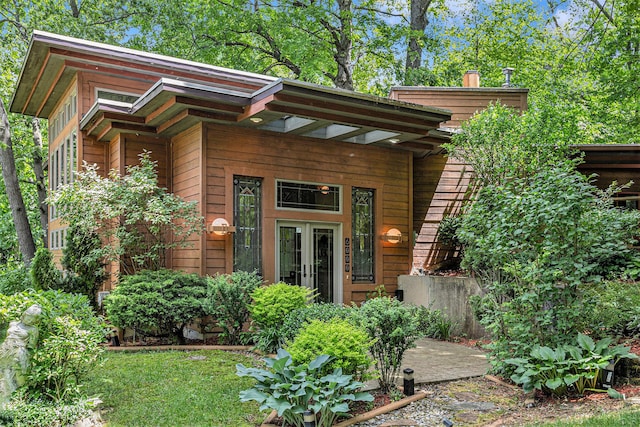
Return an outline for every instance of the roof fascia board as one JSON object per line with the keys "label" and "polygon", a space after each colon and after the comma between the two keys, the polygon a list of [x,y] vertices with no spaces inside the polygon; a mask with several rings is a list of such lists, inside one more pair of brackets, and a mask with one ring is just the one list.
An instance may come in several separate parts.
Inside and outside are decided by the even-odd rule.
{"label": "roof fascia board", "polygon": [[212,94],[215,98],[233,102],[239,105],[246,105],[250,103],[251,95],[243,92],[230,90],[216,87],[208,85],[204,85],[167,78],[161,78],[148,90],[135,101],[132,107],[132,113],[134,114],[138,112],[151,101],[163,92],[168,92],[200,99],[208,99]]}
{"label": "roof fascia board", "polygon": [[405,110],[404,112],[412,112],[415,114],[421,114],[428,113],[433,116],[438,120],[450,120],[451,112],[446,109],[416,104],[378,96],[351,91],[344,89],[327,87],[315,84],[295,80],[283,79],[283,85],[285,89],[289,88],[295,91],[300,90],[304,92],[308,92],[331,96],[347,102],[359,101],[369,105],[376,105],[379,107],[384,107]]}
{"label": "roof fascia board", "polygon": [[483,93],[481,92],[490,93],[529,93],[529,88],[519,88],[511,87],[507,88],[499,87],[449,87],[425,86],[395,86],[390,89],[390,93],[395,91],[438,92],[474,92]]}
{"label": "roof fascia board", "polygon": [[195,72],[202,74],[218,73],[239,80],[251,80],[263,85],[278,79],[277,78],[261,74],[230,69],[153,53],[118,46],[75,38],[37,30],[33,33],[31,44],[36,42],[45,44],[49,47],[57,47],[75,51],[87,52],[114,57],[132,62],[158,66],[164,68]]}

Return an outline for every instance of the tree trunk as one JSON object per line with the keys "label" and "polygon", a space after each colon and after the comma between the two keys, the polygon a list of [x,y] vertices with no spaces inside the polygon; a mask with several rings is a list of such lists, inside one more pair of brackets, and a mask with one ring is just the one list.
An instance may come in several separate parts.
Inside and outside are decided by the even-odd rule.
{"label": "tree trunk", "polygon": [[23,198],[20,190],[11,139],[10,129],[7,114],[1,98],[0,101],[0,167],[1,167],[7,195],[17,235],[19,247],[25,265],[29,265],[35,253],[35,246],[27,215]]}
{"label": "tree trunk", "polygon": [[426,15],[432,0],[411,0],[410,29],[411,33],[409,37],[405,64],[406,70],[418,69],[421,67],[422,53],[423,50],[419,40],[422,36],[428,24],[428,20]]}
{"label": "tree trunk", "polygon": [[337,66],[337,72],[333,80],[336,87],[349,90],[353,90],[353,64],[351,56],[353,43],[352,24],[352,4],[351,0],[338,0],[339,14],[339,28],[334,27],[326,21],[321,22],[330,33],[336,50],[334,56]]}
{"label": "tree trunk", "polygon": [[45,180],[42,155],[43,148],[42,137],[39,119],[33,117],[32,124],[34,145],[33,158],[33,167],[36,178],[36,183],[39,205],[40,219],[42,230],[42,236],[44,247],[48,247],[48,207],[46,202],[47,194],[47,183]]}

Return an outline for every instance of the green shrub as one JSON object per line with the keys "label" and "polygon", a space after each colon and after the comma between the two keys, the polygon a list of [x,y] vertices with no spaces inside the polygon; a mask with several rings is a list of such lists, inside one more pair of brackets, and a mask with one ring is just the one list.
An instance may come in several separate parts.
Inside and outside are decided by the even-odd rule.
{"label": "green shrub", "polygon": [[294,310],[289,313],[279,327],[279,333],[282,346],[287,342],[293,341],[301,328],[305,325],[313,320],[329,321],[333,319],[339,319],[348,320],[352,316],[355,309],[351,307],[330,303],[313,303]]}
{"label": "green shrub", "polygon": [[602,192],[589,183],[589,179],[571,168],[542,169],[526,179],[512,179],[499,186],[486,186],[479,193],[473,204],[466,210],[458,235],[465,247],[463,265],[475,272],[485,290],[483,297],[472,297],[473,307],[481,323],[491,336],[490,357],[493,372],[505,376],[511,376],[513,367],[505,364],[504,360],[511,357],[526,357],[535,344],[553,348],[570,343],[578,333],[590,327],[585,321],[585,313],[592,309],[590,301],[583,299],[582,283],[594,282],[621,274],[626,266],[639,256],[630,247],[637,232],[640,213],[616,209],[608,196],[609,192]]}
{"label": "green shrub", "polygon": [[438,240],[442,243],[453,247],[457,247],[460,245],[460,241],[457,236],[457,232],[460,227],[462,220],[462,216],[445,216],[441,221],[438,226],[437,234]]}
{"label": "green shrub", "polygon": [[251,316],[253,323],[258,329],[256,335],[256,347],[262,351],[273,352],[280,346],[279,327],[290,312],[296,309],[303,307],[313,299],[313,291],[305,287],[289,285],[281,282],[268,286],[262,286],[256,289],[252,294],[253,301],[250,307]]}
{"label": "green shrub", "polygon": [[94,255],[102,249],[102,242],[96,232],[92,230],[86,230],[76,224],[71,224],[68,229],[66,245],[63,249],[63,255],[61,262],[66,274],[62,288],[65,292],[81,293],[88,296],[89,300],[93,303],[97,303],[95,298],[96,292],[106,277],[103,259]]}
{"label": "green shrub", "polygon": [[574,390],[579,394],[583,394],[585,390],[596,390],[599,385],[603,388],[599,382],[601,371],[611,363],[615,363],[621,358],[638,358],[635,354],[629,352],[629,348],[621,346],[610,347],[613,340],[605,339],[595,342],[588,336],[583,334],[578,334],[576,341],[578,345],[563,345],[553,349],[546,346],[534,346],[529,356],[525,358],[516,358],[506,359],[505,363],[515,366],[515,371],[511,378],[516,384],[522,385],[524,391],[541,390],[548,394],[563,396]]}
{"label": "green shrub", "polygon": [[25,386],[31,398],[59,401],[69,401],[79,397],[79,387],[89,370],[96,365],[102,352],[102,348],[99,344],[105,341],[107,330],[103,320],[96,316],[85,295],[68,294],[57,291],[23,292],[9,296],[0,294],[0,329],[2,333],[0,340],[4,340],[5,331],[10,321],[17,320],[26,309],[34,304],[39,304],[43,311],[38,325],[39,333],[39,343],[32,356],[30,373]]}
{"label": "green shrub", "polygon": [[591,335],[597,338],[602,338],[612,336],[618,337],[623,336],[632,336],[640,334],[640,325],[638,321],[640,314],[640,282],[616,281],[604,281],[597,283],[582,284],[580,288],[584,295],[584,300],[591,309],[584,312],[585,330],[591,331]]}
{"label": "green shrub", "polygon": [[260,286],[263,280],[258,274],[239,271],[231,274],[219,275],[207,278],[207,296],[203,304],[205,314],[212,316],[218,325],[223,329],[222,338],[232,345],[245,344],[250,340],[250,333],[243,332],[243,325],[249,321],[250,314],[249,310],[252,292]]}
{"label": "green shrub", "polygon": [[343,374],[353,375],[358,380],[366,379],[366,373],[374,362],[369,355],[369,349],[372,343],[367,332],[345,320],[335,318],[327,321],[314,320],[302,327],[294,340],[286,345],[285,349],[290,353],[295,364],[307,364],[322,354],[332,356],[332,361],[326,365],[327,373],[341,367]]}
{"label": "green shrub", "polygon": [[422,336],[419,326],[415,308],[406,305],[394,298],[380,297],[366,301],[359,309],[357,313],[357,323],[366,330],[370,337],[374,341],[371,347],[371,353],[375,359],[376,367],[380,373],[379,384],[383,392],[387,392],[394,387],[394,379],[397,375],[401,366],[403,355],[406,350],[414,346],[416,340]]}
{"label": "green shrub", "polygon": [[104,305],[109,321],[118,327],[123,328],[129,327],[151,335],[155,334],[172,336],[181,344],[185,343],[183,328],[190,323],[204,315],[202,301],[206,295],[207,288],[206,279],[193,274],[169,270],[147,271],[135,275],[125,276],[114,290],[105,298]]}
{"label": "green shrub", "polygon": [[291,357],[285,350],[279,349],[276,358],[265,358],[267,369],[248,368],[241,364],[236,365],[237,376],[254,378],[257,383],[252,389],[245,390],[240,393],[241,402],[256,401],[261,404],[260,410],[273,409],[284,419],[284,424],[288,426],[303,427],[303,412],[309,408],[316,416],[316,426],[321,427],[330,427],[339,415],[349,415],[349,402],[361,401],[370,402],[374,398],[367,392],[358,392],[365,384],[352,380],[352,376],[343,374],[340,368],[329,375],[324,375],[325,368],[332,358],[327,355],[318,356],[307,365],[295,365]]}
{"label": "green shrub", "polygon": [[72,426],[78,421],[92,416],[92,407],[87,401],[79,400],[67,403],[51,402],[44,400],[36,400],[30,399],[26,396],[22,395],[17,397],[9,404],[5,410],[0,410],[0,426],[25,427],[49,427]]}
{"label": "green shrub", "polygon": [[30,274],[34,288],[39,290],[56,289],[60,289],[62,282],[62,274],[55,266],[53,262],[53,254],[46,248],[39,248],[36,252],[30,267]]}
{"label": "green shrub", "polygon": [[303,307],[313,299],[313,290],[304,287],[291,285],[281,282],[272,285],[259,287],[252,294],[253,301],[250,308],[252,320],[260,327],[267,326],[275,326],[283,321],[287,314],[296,309]]}
{"label": "green shrub", "polygon": [[0,294],[5,294],[7,295],[23,291],[34,287],[30,278],[30,271],[25,266],[23,262],[18,262],[10,260],[0,266]]}
{"label": "green shrub", "polygon": [[457,328],[457,324],[449,319],[441,310],[432,310],[423,306],[415,307],[416,312],[415,313],[418,323],[418,329],[421,335],[430,338],[448,341],[455,333]]}

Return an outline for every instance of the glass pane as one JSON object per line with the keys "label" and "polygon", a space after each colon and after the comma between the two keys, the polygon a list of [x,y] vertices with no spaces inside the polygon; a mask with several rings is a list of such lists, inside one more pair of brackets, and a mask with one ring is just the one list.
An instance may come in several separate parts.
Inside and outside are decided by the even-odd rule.
{"label": "glass pane", "polygon": [[314,288],[319,294],[318,299],[322,302],[333,302],[333,294],[334,260],[333,254],[334,242],[334,234],[332,229],[320,228],[314,228],[313,233],[313,268]]}
{"label": "glass pane", "polygon": [[374,268],[374,245],[375,241],[374,212],[374,190],[368,189],[354,188],[352,195],[352,277],[353,281],[366,282],[375,283]]}
{"label": "glass pane", "polygon": [[256,271],[260,274],[262,273],[261,254],[262,235],[261,230],[261,179],[248,177],[234,177],[234,223],[236,227],[236,232],[234,236],[234,271]]}
{"label": "glass pane", "polygon": [[282,226],[279,230],[280,256],[280,263],[279,267],[280,275],[279,280],[290,285],[302,285],[302,273],[301,269],[302,261],[302,227],[286,227]]}
{"label": "glass pane", "polygon": [[277,207],[282,208],[286,208],[312,210],[318,210],[336,212],[340,212],[340,188],[337,186],[332,186],[324,184],[309,184],[277,181]]}

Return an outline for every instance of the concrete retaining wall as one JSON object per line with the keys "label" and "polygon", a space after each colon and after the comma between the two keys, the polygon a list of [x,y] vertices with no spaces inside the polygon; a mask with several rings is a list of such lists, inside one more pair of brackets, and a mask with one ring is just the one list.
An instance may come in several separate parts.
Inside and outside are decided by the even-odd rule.
{"label": "concrete retaining wall", "polygon": [[398,289],[403,291],[403,298],[406,302],[417,305],[421,305],[436,310],[440,310],[459,325],[463,333],[469,338],[479,338],[486,335],[484,329],[478,322],[473,315],[469,301],[470,295],[480,295],[482,291],[475,278],[465,277],[423,276],[415,276],[403,275],[398,277]]}

